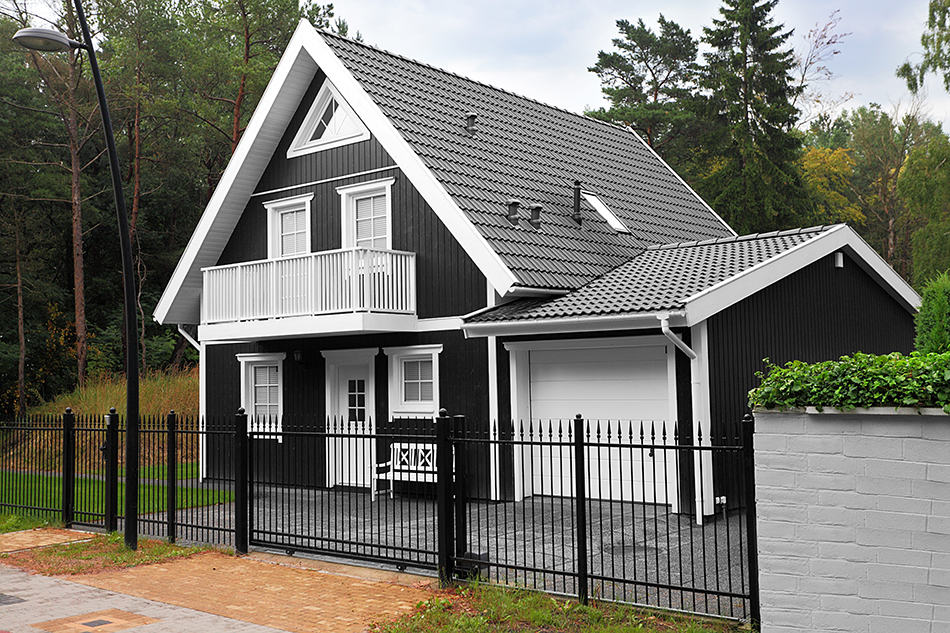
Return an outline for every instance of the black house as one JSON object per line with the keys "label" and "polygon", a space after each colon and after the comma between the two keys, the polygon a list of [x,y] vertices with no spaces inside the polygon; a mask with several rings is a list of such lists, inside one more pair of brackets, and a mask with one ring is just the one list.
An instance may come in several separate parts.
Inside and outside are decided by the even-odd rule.
{"label": "black house", "polygon": [[[509,428],[524,421],[573,418],[674,422],[687,442],[742,417],[747,392],[763,358],[817,360],[854,352],[909,351],[918,296],[855,231],[841,224],[740,237],[631,130],[575,114],[356,42],[321,32],[301,22],[155,310],[155,320],[199,333],[202,414],[209,419],[245,408],[250,415],[299,420],[343,419],[374,427],[396,418],[431,419],[443,407],[477,429]],[[390,459],[371,450],[346,453],[358,464],[329,465],[331,450],[301,456],[273,441],[278,459],[325,460],[312,484],[372,487],[376,463]],[[487,456],[491,481],[472,483],[491,497],[523,497],[539,490],[516,456]],[[702,481],[702,513],[712,512],[714,483]],[[653,500],[678,504],[673,490]]]}

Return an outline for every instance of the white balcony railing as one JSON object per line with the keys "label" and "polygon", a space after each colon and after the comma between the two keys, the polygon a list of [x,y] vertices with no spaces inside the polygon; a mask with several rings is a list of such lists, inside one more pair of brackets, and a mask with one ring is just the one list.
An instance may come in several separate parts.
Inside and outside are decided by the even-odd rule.
{"label": "white balcony railing", "polygon": [[415,253],[363,248],[354,248],[313,253],[305,255],[272,260],[262,260],[203,269],[202,323],[207,324],[277,318],[355,312],[415,313]]}

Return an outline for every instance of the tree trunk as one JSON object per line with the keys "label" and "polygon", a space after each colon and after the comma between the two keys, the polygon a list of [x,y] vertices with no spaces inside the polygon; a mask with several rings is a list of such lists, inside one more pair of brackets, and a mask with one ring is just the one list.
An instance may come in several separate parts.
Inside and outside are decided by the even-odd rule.
{"label": "tree trunk", "polygon": [[17,320],[19,349],[18,364],[17,415],[24,415],[26,411],[25,363],[26,355],[25,326],[23,291],[22,262],[22,250],[19,211],[16,211],[14,217],[16,286],[17,296]]}
{"label": "tree trunk", "polygon": [[87,328],[85,310],[83,236],[82,227],[81,164],[79,152],[79,131],[75,107],[70,107],[66,116],[71,168],[70,173],[71,183],[72,239],[74,299],[77,369],[77,381],[80,388],[85,387],[87,363]]}

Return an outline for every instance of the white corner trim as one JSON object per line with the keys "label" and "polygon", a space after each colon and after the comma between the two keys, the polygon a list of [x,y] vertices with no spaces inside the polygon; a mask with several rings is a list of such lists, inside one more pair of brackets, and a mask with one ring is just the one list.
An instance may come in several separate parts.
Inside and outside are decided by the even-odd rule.
{"label": "white corner trim", "polygon": [[[300,127],[286,153],[288,159],[322,151],[369,139],[371,134],[362,121],[337,91],[328,77],[316,95]],[[328,140],[309,141],[319,121],[320,114],[331,97],[337,101],[338,108],[355,122],[358,128],[356,133]]]}
{"label": "white corner trim", "polygon": [[[852,229],[845,225],[839,225],[774,257],[720,282],[695,294],[686,300],[686,313],[689,326],[698,323],[832,253],[848,246],[858,258],[858,263],[864,265],[881,279],[890,292],[913,309],[917,309],[920,304],[920,295],[905,281]],[[834,274],[836,269],[829,269],[829,274]]]}
{"label": "white corner trim", "polygon": [[669,172],[673,174],[680,183],[733,235],[738,236],[737,232],[730,226],[725,221],[676,171],[672,169],[669,165],[634,129],[624,127],[631,133],[656,157]]}

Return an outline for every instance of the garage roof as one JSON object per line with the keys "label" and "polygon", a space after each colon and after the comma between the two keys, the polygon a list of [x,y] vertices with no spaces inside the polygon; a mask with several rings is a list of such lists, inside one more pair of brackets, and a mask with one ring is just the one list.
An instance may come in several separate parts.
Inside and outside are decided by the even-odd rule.
{"label": "garage roof", "polygon": [[[688,309],[692,304],[709,303],[710,298],[735,281],[741,282],[728,293],[730,299],[752,292],[835,250],[847,247],[866,268],[877,270],[879,278],[911,307],[919,306],[919,297],[853,230],[844,225],[833,225],[724,238],[651,246],[640,254],[578,289],[556,298],[521,299],[471,315],[465,325],[612,316]],[[745,276],[758,271],[759,282]],[[703,317],[713,307],[704,304]],[[702,315],[694,314],[690,321],[694,322]]]}

